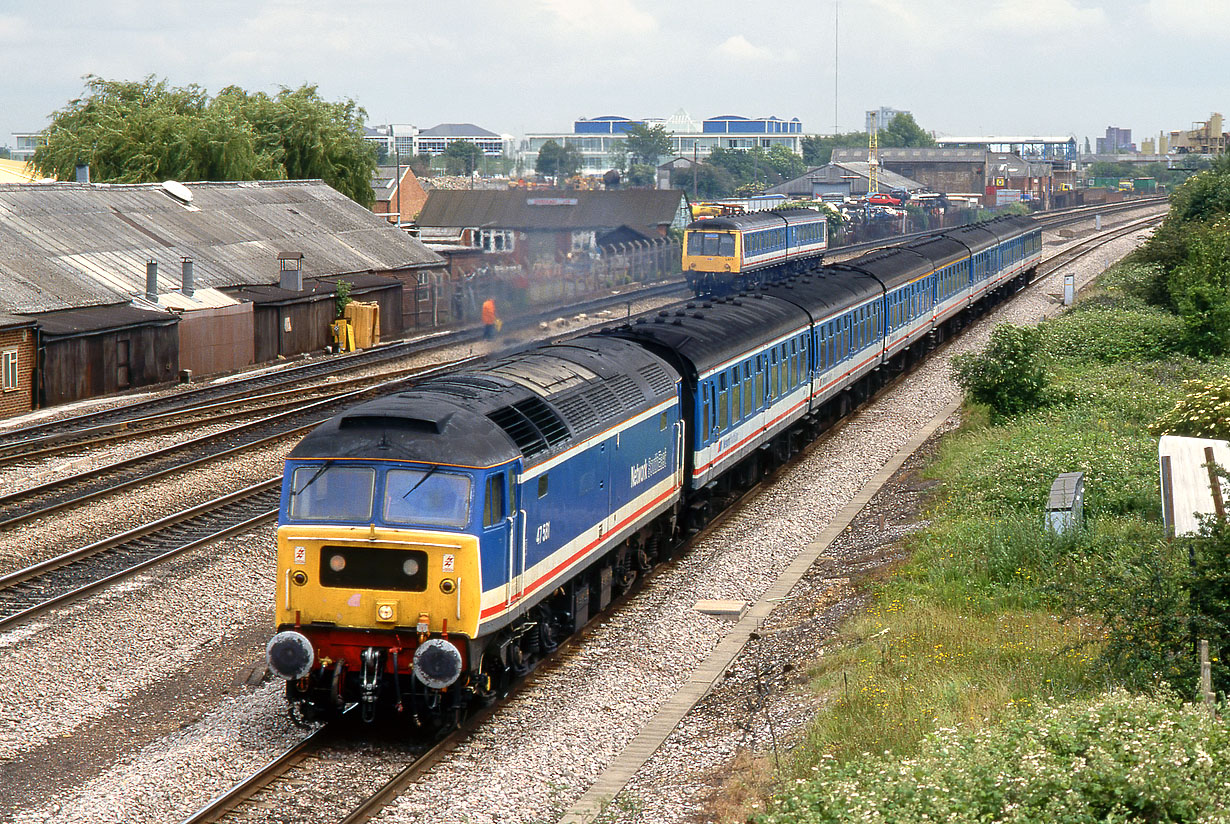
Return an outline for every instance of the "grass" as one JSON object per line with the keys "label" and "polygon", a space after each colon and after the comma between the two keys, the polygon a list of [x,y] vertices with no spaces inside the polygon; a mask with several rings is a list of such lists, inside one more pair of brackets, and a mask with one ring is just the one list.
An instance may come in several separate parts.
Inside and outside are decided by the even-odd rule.
{"label": "grass", "polygon": [[1080,623],[1062,623],[1044,611],[1031,610],[996,613],[901,599],[886,594],[875,608],[846,625],[837,651],[824,657],[813,669],[814,687],[832,699],[829,708],[815,719],[796,755],[795,774],[808,775],[811,766],[826,757],[843,761],[869,753],[891,752],[898,755],[914,752],[924,736],[939,727],[986,722],[1030,712],[1039,700],[1084,694],[1097,685],[1089,681],[1089,665],[1099,637],[1095,629]]}

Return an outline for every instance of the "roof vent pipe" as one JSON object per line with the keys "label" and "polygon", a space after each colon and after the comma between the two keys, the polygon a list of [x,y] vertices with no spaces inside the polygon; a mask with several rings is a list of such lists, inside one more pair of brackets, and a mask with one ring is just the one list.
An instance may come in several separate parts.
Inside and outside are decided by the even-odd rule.
{"label": "roof vent pipe", "polygon": [[194,262],[192,258],[188,257],[182,257],[182,293],[186,296],[191,297],[194,293],[194,287],[193,268]]}
{"label": "roof vent pipe", "polygon": [[152,302],[157,302],[158,297],[157,276],[157,262],[151,259],[147,262],[146,275],[146,298]]}

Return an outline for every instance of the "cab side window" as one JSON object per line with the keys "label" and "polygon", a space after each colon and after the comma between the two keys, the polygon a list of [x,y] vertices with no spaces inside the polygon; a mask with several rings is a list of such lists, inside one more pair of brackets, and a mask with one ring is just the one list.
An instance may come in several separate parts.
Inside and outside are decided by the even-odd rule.
{"label": "cab side window", "polygon": [[494,526],[501,522],[505,516],[505,492],[506,488],[505,473],[500,472],[489,476],[486,483],[483,524],[485,528]]}

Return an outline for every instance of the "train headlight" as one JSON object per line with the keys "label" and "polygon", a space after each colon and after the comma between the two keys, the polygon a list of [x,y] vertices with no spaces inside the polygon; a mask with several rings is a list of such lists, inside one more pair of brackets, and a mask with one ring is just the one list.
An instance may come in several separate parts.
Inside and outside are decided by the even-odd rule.
{"label": "train headlight", "polygon": [[308,582],[308,577],[306,573],[300,570],[294,572],[291,576],[291,580],[298,586],[303,586]]}
{"label": "train headlight", "polygon": [[396,621],[397,615],[397,603],[389,601],[379,601],[376,606],[376,620],[380,622],[391,623]]}
{"label": "train headlight", "polygon": [[330,556],[328,560],[329,568],[334,572],[340,572],[344,570],[346,565],[346,557],[340,553],[337,553]]}
{"label": "train headlight", "polygon": [[426,686],[433,689],[442,689],[451,685],[461,676],[462,660],[459,650],[452,644],[440,638],[436,638],[425,641],[417,647],[413,660],[413,672],[417,679]]}
{"label": "train headlight", "polygon": [[420,568],[420,563],[416,558],[410,557],[403,562],[402,568],[405,575],[409,577],[412,577],[418,573]]}
{"label": "train headlight", "polygon": [[440,590],[446,594],[450,594],[454,592],[456,588],[456,585],[453,579],[446,578],[440,581]]}
{"label": "train headlight", "polygon": [[311,642],[300,633],[289,630],[278,633],[268,642],[266,650],[268,667],[273,674],[288,681],[306,677],[311,671],[314,660],[314,652]]}

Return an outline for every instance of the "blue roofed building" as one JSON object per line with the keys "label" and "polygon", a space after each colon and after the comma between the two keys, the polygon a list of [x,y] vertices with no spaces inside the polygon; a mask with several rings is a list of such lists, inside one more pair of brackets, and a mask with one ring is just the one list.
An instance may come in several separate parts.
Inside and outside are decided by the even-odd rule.
{"label": "blue roofed building", "polygon": [[631,118],[624,116],[608,115],[574,121],[572,132],[532,133],[527,135],[523,158],[526,169],[533,169],[542,146],[549,140],[577,149],[581,156],[581,172],[585,174],[601,173],[617,166],[619,146],[629,128],[636,125],[651,127],[662,126],[671,136],[672,146],[668,155],[703,160],[716,148],[747,150],[757,146],[767,150],[775,146],[783,146],[793,153],[802,155],[803,123],[797,118],[786,120],[773,116],[751,118],[728,114],[697,121],[681,108],[669,118]]}

